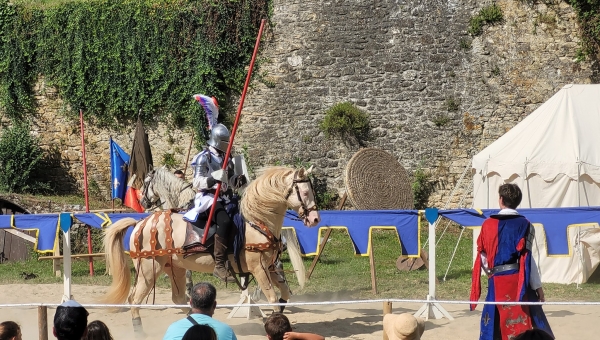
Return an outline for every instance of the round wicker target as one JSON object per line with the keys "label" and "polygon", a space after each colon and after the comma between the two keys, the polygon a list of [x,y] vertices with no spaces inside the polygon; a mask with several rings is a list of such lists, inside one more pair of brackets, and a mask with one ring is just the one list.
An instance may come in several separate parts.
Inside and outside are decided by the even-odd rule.
{"label": "round wicker target", "polygon": [[364,148],[355,153],[348,163],[345,172],[345,183],[348,195],[354,207],[359,210],[413,209],[413,195],[408,173],[397,160],[394,156],[387,152],[379,149],[371,148]]}

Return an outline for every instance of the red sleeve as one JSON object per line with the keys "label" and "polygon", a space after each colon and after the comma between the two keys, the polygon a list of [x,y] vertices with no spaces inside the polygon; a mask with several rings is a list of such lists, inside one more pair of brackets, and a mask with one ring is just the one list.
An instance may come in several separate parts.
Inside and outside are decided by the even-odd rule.
{"label": "red sleeve", "polygon": [[[480,234],[477,240],[477,252],[472,272],[472,281],[470,297],[470,301],[475,302],[479,300],[481,293],[481,254],[483,247],[483,237],[485,230],[483,224],[481,228]],[[470,304],[470,310],[472,311],[476,308],[477,304]]]}
{"label": "red sleeve", "polygon": [[[472,284],[471,288],[470,301],[476,302],[479,300],[481,293],[481,253],[485,252],[487,257],[489,269],[493,268],[495,257],[497,251],[498,237],[498,220],[491,218],[487,218],[482,225],[480,234],[477,241],[477,253],[472,273]],[[476,304],[471,304],[471,310],[475,310]]]}

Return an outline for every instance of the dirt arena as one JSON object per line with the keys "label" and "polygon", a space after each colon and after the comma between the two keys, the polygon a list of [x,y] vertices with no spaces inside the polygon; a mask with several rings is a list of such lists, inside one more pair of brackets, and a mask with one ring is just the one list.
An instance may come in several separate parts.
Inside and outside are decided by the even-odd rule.
{"label": "dirt arena", "polygon": [[[316,332],[330,339],[360,339],[369,340],[382,339],[382,304],[378,303],[368,304],[319,306],[290,307],[285,310],[296,331]],[[595,339],[600,329],[600,306],[550,306],[545,308],[550,323],[558,339]],[[478,338],[481,305],[476,312],[469,312],[466,305],[446,305],[445,307],[456,320],[450,321],[445,319],[428,321],[423,340],[457,340]],[[2,285],[0,289],[0,303],[31,303],[35,302],[58,303],[62,294],[62,285],[57,284],[37,285],[24,284],[22,285]],[[173,322],[186,316],[179,310],[170,309],[160,310],[152,310],[144,309],[141,313],[145,331],[148,335],[147,339],[161,339],[168,326]],[[99,319],[105,322],[110,328],[115,340],[134,339],[130,311],[112,313],[105,310],[90,308],[90,321]],[[37,308],[1,308],[0,313],[0,321],[13,320],[21,324],[24,340],[38,340]],[[214,317],[231,325],[239,340],[265,339],[261,319],[246,320],[245,318],[227,319],[230,309],[218,308]],[[105,290],[104,286],[79,286],[73,286],[73,295],[80,303],[95,303]],[[218,293],[218,302],[224,304],[235,304],[239,299],[239,294],[225,293]],[[416,311],[421,304],[395,304],[392,309],[395,313]],[[156,304],[170,304],[170,291],[158,288],[156,296]],[[323,301],[326,296],[295,296],[294,301]],[[51,321],[55,310],[50,308],[48,317]],[[338,301],[344,297],[334,296]]]}

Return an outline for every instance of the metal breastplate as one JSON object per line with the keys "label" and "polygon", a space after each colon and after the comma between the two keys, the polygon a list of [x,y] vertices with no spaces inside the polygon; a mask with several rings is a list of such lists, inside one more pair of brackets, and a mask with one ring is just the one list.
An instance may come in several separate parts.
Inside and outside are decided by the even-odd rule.
{"label": "metal breastplate", "polygon": [[207,150],[204,150],[198,157],[194,170],[194,177],[198,176],[209,177],[212,172],[216,171],[221,169],[221,162],[215,157]]}

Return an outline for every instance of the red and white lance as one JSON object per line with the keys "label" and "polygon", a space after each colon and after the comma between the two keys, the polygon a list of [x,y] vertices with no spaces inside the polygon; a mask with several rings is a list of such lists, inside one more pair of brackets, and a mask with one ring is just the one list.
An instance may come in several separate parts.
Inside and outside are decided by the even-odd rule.
{"label": "red and white lance", "polygon": [[[233,127],[231,133],[229,144],[223,160],[222,170],[226,170],[235,136],[239,122],[247,90],[251,77],[262,34],[266,20],[262,18],[261,22],[253,53],[244,86]],[[213,218],[222,183],[218,182],[213,202],[204,231],[201,243],[205,244],[207,238],[210,225]]]}

